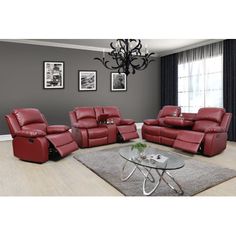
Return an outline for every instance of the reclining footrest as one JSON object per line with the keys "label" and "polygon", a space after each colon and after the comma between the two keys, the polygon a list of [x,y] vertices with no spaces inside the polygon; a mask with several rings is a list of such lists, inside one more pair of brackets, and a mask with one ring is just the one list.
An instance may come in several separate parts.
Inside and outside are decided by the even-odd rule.
{"label": "reclining footrest", "polygon": [[181,131],[177,136],[175,141],[174,142],[173,147],[179,149],[189,152],[193,153],[197,153],[197,152],[204,137],[204,133],[202,133],[194,131]]}
{"label": "reclining footrest", "polygon": [[135,124],[131,125],[125,126],[119,126],[117,127],[119,135],[120,135],[123,141],[127,141],[129,140],[138,138],[139,136],[137,132]]}
{"label": "reclining footrest", "polygon": [[49,141],[54,147],[57,150],[61,157],[63,157],[78,149],[78,147],[76,143],[73,139],[71,134],[68,130],[67,132],[60,134],[55,134],[47,135],[46,137]]}

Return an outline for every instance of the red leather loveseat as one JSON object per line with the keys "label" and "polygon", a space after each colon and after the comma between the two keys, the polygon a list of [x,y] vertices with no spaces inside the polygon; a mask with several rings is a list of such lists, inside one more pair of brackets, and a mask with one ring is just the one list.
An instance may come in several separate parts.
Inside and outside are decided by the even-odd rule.
{"label": "red leather loveseat", "polygon": [[80,147],[90,147],[109,144],[114,143],[118,141],[128,141],[139,137],[136,128],[135,122],[130,119],[122,119],[118,108],[114,106],[106,106],[102,107],[100,106],[98,107],[77,107],[69,113],[72,129],[72,134],[75,140]]}
{"label": "red leather loveseat", "polygon": [[49,126],[45,118],[42,113],[38,110],[33,108],[25,108],[21,109],[16,109],[10,114],[6,116],[6,120],[8,124],[10,132],[12,136],[13,140],[13,150],[15,156],[22,160],[40,163],[46,162],[50,158],[56,160],[66,156],[72,152],[78,149],[78,145],[77,145],[69,131],[69,127],[62,125],[53,125]]}
{"label": "red leather loveseat", "polygon": [[181,108],[177,106],[164,106],[159,113],[156,119],[145,120],[142,129],[142,136],[145,140],[166,145],[192,153],[200,153],[206,156],[213,156],[219,154],[226,148],[227,138],[227,132],[230,124],[232,113],[225,113],[225,109],[221,108],[203,108],[199,109],[198,113],[181,113]]}

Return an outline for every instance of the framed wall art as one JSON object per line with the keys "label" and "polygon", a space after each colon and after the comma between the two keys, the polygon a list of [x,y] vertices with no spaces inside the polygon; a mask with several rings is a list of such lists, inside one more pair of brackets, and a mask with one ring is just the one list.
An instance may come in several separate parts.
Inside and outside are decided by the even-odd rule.
{"label": "framed wall art", "polygon": [[124,73],[119,73],[111,72],[111,83],[110,81],[111,87],[111,91],[127,91],[127,83],[126,74]]}
{"label": "framed wall art", "polygon": [[44,61],[43,66],[43,71],[44,76],[43,81],[43,88],[46,89],[64,89],[64,62],[60,61]]}
{"label": "framed wall art", "polygon": [[78,90],[81,91],[96,91],[97,89],[97,71],[93,70],[88,71],[88,70],[82,70],[78,72]]}

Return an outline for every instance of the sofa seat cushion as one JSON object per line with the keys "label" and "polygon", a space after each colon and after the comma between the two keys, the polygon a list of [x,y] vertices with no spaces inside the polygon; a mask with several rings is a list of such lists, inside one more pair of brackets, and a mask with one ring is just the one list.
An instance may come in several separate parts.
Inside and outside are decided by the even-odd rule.
{"label": "sofa seat cushion", "polygon": [[218,123],[213,121],[207,120],[198,120],[200,121],[195,121],[194,125],[192,130],[195,131],[204,132],[210,128],[218,127],[219,125]]}
{"label": "sofa seat cushion", "polygon": [[180,117],[166,117],[164,121],[164,123],[170,126],[179,127],[189,127],[193,126],[194,122],[189,120],[186,120]]}
{"label": "sofa seat cushion", "polygon": [[47,127],[47,133],[50,134],[61,133],[65,132],[69,130],[69,127],[65,125],[51,125]]}
{"label": "sofa seat cushion", "polygon": [[202,141],[204,137],[204,133],[193,131],[182,131],[184,130],[180,131],[173,145],[174,148],[177,148],[182,150],[187,151],[191,153],[195,153],[197,152]]}
{"label": "sofa seat cushion", "polygon": [[40,130],[46,132],[47,128],[46,124],[44,123],[32,123],[34,124],[29,124],[21,127],[22,130],[30,130],[35,129]]}
{"label": "sofa seat cushion", "polygon": [[175,139],[180,131],[178,129],[163,127],[161,127],[160,130],[160,136],[167,137],[173,139]]}
{"label": "sofa seat cushion", "polygon": [[146,134],[154,136],[160,136],[161,128],[160,126],[153,126],[143,125],[143,132],[145,132],[145,134]]}
{"label": "sofa seat cushion", "polygon": [[107,137],[108,135],[108,129],[105,127],[101,127],[97,128],[94,128],[88,129],[88,135],[89,139],[93,139]]}
{"label": "sofa seat cushion", "polygon": [[73,126],[77,128],[94,128],[98,126],[97,123],[96,119],[92,118],[85,118],[87,119],[82,119],[77,121]]}

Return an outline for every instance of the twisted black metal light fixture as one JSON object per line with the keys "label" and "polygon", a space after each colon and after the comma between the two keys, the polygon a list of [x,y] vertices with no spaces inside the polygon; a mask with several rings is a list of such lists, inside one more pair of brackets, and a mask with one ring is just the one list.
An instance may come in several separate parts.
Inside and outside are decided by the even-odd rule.
{"label": "twisted black metal light fixture", "polygon": [[152,59],[150,59],[150,56],[154,55],[154,53],[148,53],[147,48],[145,49],[145,53],[143,56],[141,52],[142,46],[141,41],[139,38],[138,40],[134,39],[117,39],[114,47],[113,42],[110,43],[110,47],[112,48],[112,51],[107,53],[113,59],[116,64],[117,65],[111,66],[108,65],[109,61],[105,59],[105,52],[103,52],[103,59],[97,57],[93,59],[98,60],[108,69],[111,70],[117,70],[119,74],[120,73],[124,73],[128,76],[132,70],[132,74],[135,74],[136,70],[140,71],[146,69],[150,62],[155,61]]}

